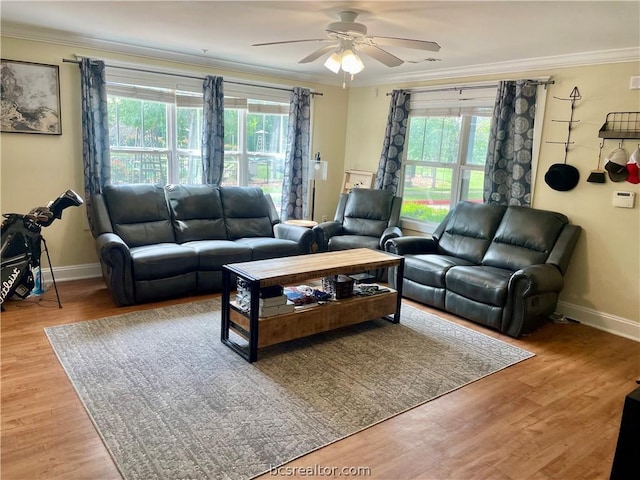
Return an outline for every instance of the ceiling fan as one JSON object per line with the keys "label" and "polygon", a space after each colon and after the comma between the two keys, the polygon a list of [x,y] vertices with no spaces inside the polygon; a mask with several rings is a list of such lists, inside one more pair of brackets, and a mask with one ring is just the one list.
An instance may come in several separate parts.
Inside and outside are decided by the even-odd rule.
{"label": "ceiling fan", "polygon": [[436,42],[401,38],[374,36],[367,35],[367,27],[363,24],[355,21],[358,14],[352,11],[343,11],[338,14],[340,21],[331,23],[326,28],[327,38],[322,38],[273,42],[253,44],[252,46],[265,46],[283,44],[309,42],[330,43],[318,49],[299,61],[299,63],[309,63],[332,51],[335,52],[325,61],[325,66],[337,74],[341,70],[353,75],[361,71],[365,67],[355,52],[367,55],[389,67],[394,67],[404,64],[403,60],[385,50],[381,46],[399,47],[438,52],[441,48]]}

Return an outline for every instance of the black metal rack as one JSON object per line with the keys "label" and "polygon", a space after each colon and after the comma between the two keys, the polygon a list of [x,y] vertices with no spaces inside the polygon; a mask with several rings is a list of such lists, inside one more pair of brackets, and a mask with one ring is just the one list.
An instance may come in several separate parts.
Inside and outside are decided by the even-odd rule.
{"label": "black metal rack", "polygon": [[599,137],[606,139],[640,139],[640,112],[611,112],[607,114],[605,122],[599,131]]}

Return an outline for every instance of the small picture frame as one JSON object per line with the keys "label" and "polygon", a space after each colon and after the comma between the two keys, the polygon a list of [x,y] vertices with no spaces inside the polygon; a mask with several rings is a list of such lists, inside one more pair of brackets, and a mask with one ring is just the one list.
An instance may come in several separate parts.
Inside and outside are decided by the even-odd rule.
{"label": "small picture frame", "polygon": [[61,116],[59,70],[59,66],[13,60],[1,59],[1,100],[0,131],[10,133],[24,133],[54,135],[61,135]]}

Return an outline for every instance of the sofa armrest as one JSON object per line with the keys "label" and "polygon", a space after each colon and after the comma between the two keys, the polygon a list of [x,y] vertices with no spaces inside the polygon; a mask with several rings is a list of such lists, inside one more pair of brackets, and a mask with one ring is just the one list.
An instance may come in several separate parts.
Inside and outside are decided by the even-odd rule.
{"label": "sofa armrest", "polygon": [[563,274],[565,274],[582,229],[580,226],[568,224],[563,229],[555,243],[547,259],[547,263],[552,264],[557,266]]}
{"label": "sofa armrest", "polygon": [[391,238],[385,243],[384,247],[387,252],[393,253],[398,255],[432,253],[437,253],[437,243],[433,238],[418,236],[404,236],[406,237]]}
{"label": "sofa armrest", "polygon": [[395,226],[396,227],[389,227],[385,229],[380,239],[379,246],[380,250],[384,250],[386,242],[391,239],[396,238],[402,237],[402,232],[399,227]]}
{"label": "sofa armrest", "polygon": [[105,282],[117,305],[129,305],[135,303],[135,295],[132,268],[131,254],[128,246],[119,236],[113,233],[103,233],[96,238],[96,250],[102,267],[102,271]]}
{"label": "sofa armrest", "polygon": [[564,286],[564,280],[561,272],[556,266],[549,264],[538,264],[529,266],[514,272],[509,282],[509,290],[513,291],[512,288],[516,282],[525,282],[524,288],[521,289],[523,297],[529,297],[550,292],[560,292]]}
{"label": "sofa armrest", "polygon": [[327,222],[323,222],[319,224],[312,229],[319,252],[324,252],[328,250],[328,246],[329,240],[332,236],[339,235],[343,232],[343,227],[341,223],[337,221],[329,221]]}
{"label": "sofa armrest", "polygon": [[274,225],[274,234],[275,238],[291,240],[298,244],[300,253],[310,253],[314,242],[314,235],[310,228],[299,226],[279,223]]}
{"label": "sofa armrest", "polygon": [[508,306],[504,311],[500,330],[516,339],[523,334],[532,330],[545,318],[553,312],[557,304],[558,294],[562,289],[564,285],[562,273],[554,264],[536,264],[521,269],[513,273],[509,281],[509,298]]}

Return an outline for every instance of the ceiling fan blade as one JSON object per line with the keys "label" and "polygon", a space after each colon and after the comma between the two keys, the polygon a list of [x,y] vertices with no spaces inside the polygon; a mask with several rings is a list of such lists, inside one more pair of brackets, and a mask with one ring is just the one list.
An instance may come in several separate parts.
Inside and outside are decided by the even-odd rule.
{"label": "ceiling fan blade", "polygon": [[292,43],[315,42],[324,42],[333,41],[333,40],[325,38],[321,39],[310,39],[300,40],[282,41],[274,42],[260,43],[250,45],[252,46],[267,46],[271,45],[288,44]]}
{"label": "ceiling fan blade", "polygon": [[328,45],[320,48],[310,54],[306,57],[299,61],[298,63],[309,63],[317,59],[323,55],[337,48],[339,44],[331,44],[333,45]]}
{"label": "ceiling fan blade", "polygon": [[380,37],[377,36],[373,37],[368,37],[374,42],[381,45],[390,46],[418,49],[437,52],[441,49],[440,45],[435,42],[418,40],[400,38],[390,37]]}
{"label": "ceiling fan blade", "polygon": [[374,45],[361,45],[357,50],[368,55],[387,66],[392,67],[398,66],[404,63],[401,59],[382,49]]}

